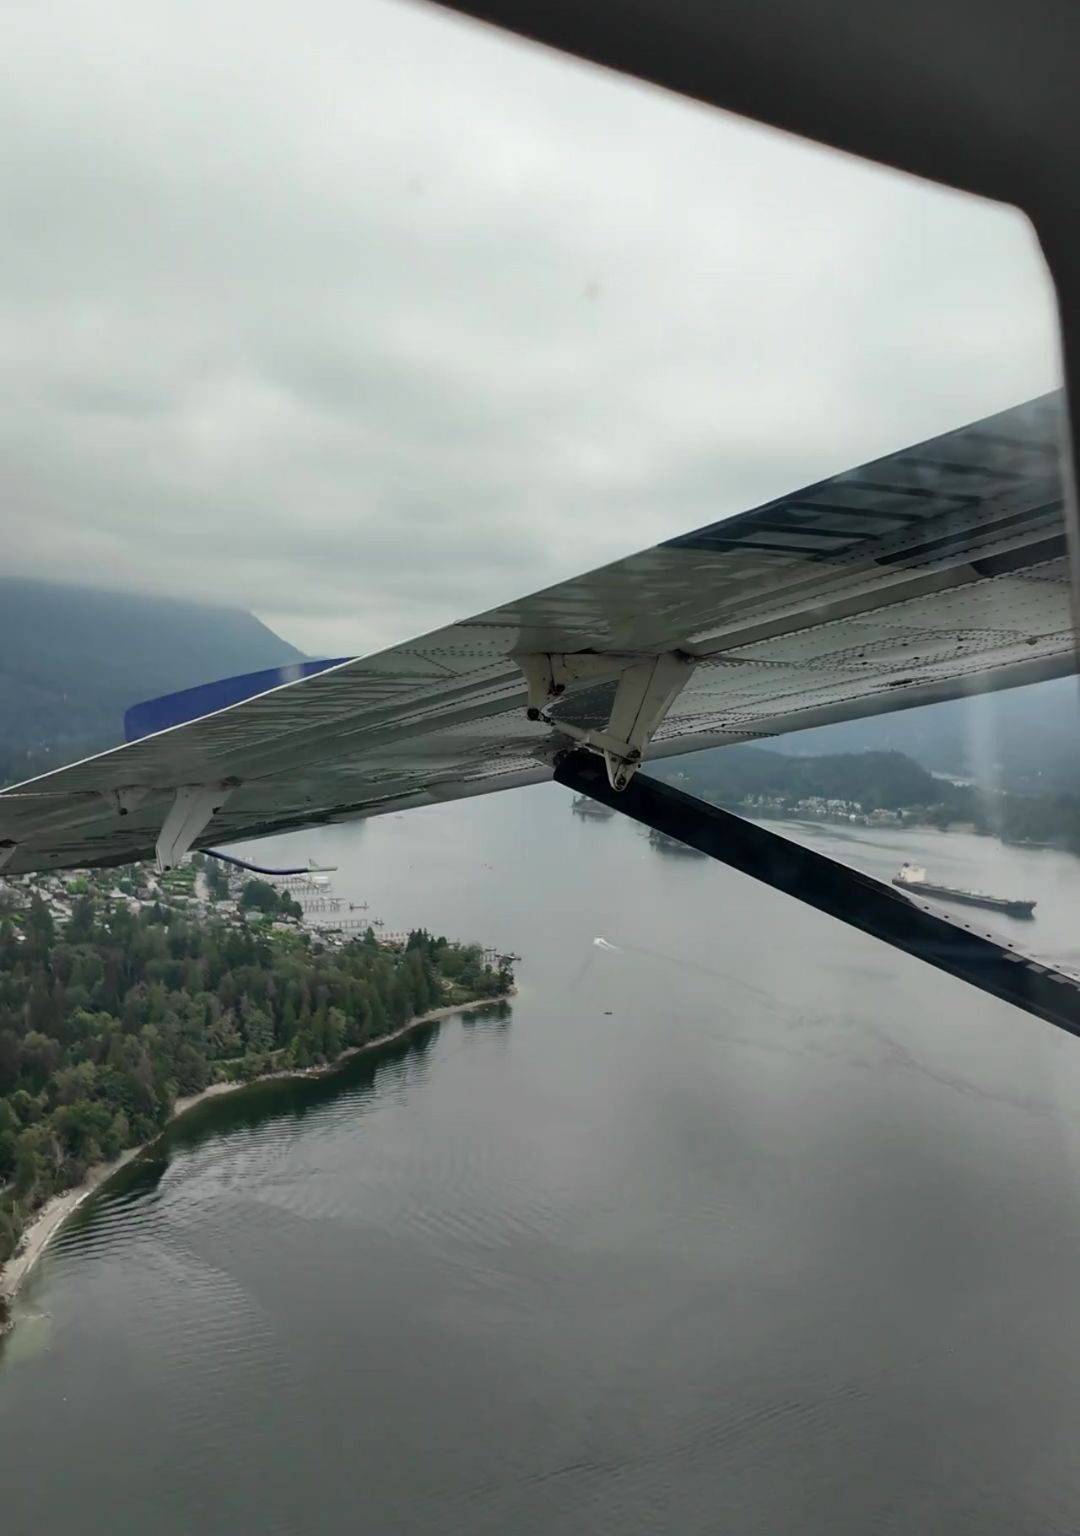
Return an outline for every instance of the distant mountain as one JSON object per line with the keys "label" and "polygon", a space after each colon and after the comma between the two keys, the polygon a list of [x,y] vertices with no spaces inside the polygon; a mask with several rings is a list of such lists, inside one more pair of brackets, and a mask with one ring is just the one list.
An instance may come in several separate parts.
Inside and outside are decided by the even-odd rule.
{"label": "distant mountain", "polygon": [[12,782],[122,741],[125,708],[144,699],[233,674],[301,660],[303,655],[246,611],[185,601],[15,578],[0,578],[0,782]]}
{"label": "distant mountain", "polygon": [[1033,793],[1044,791],[1080,792],[1080,679],[1062,678],[1035,685],[803,731],[768,742],[770,749],[797,756],[871,751],[905,753],[930,770],[973,780],[986,787]]}

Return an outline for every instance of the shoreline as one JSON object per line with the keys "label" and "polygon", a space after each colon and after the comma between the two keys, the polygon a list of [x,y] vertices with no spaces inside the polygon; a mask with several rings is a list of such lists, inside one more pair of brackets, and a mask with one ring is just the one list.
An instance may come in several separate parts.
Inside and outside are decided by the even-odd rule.
{"label": "shoreline", "polygon": [[[420,1027],[491,1004],[508,1001],[516,991],[514,987],[507,993],[434,1009],[412,1019],[390,1033],[346,1049],[333,1061],[310,1067],[275,1069],[246,1080],[232,1080],[210,1084],[198,1093],[176,1099],[168,1119],[149,1141],[123,1150],[113,1161],[92,1166],[80,1184],[53,1196],[39,1209],[22,1234],[18,1251],[0,1269],[0,1306],[10,1306],[57,1232],[76,1209],[114,1175],[157,1142],[167,1129],[207,1100],[275,1080],[318,1078],[332,1075],[353,1057],[398,1041]],[[14,1326],[14,1318],[0,1319],[0,1338]]]}

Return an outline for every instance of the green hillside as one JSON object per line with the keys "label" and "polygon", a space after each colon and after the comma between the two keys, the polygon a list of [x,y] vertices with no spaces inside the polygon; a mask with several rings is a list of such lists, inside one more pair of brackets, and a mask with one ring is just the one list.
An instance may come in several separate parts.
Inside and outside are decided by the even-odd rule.
{"label": "green hillside", "polygon": [[972,779],[983,785],[1026,793],[1080,791],[1080,684],[1074,676],[1029,686],[797,732],[769,744],[785,754],[800,755],[901,751],[931,769]]}
{"label": "green hillside", "polygon": [[953,785],[936,779],[915,761],[899,752],[867,752],[798,758],[746,745],[687,755],[656,766],[655,772],[690,792],[720,804],[739,805],[749,796],[780,796],[795,801],[818,797],[856,801],[865,811],[951,805],[960,798]]}
{"label": "green hillside", "polygon": [[[1080,854],[1080,796],[1053,788],[1041,788],[1036,794],[956,783],[935,776],[903,753],[869,751],[800,757],[749,746],[732,746],[669,759],[650,769],[655,775],[715,804],[750,814],[843,815],[856,808],[863,815],[885,812],[899,813],[902,819],[945,827],[961,825],[1014,842],[1062,848]],[[821,803],[830,801],[839,803],[830,809]]]}

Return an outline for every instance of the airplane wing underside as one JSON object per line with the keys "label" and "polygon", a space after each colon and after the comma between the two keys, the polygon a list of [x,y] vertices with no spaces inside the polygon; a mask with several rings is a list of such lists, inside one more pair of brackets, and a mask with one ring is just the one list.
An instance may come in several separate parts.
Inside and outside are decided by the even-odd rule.
{"label": "airplane wing underside", "polygon": [[220,844],[550,779],[557,752],[571,742],[604,748],[636,740],[646,758],[765,738],[816,725],[1061,675],[1076,670],[1058,452],[1062,397],[1055,393],[499,608],[366,658],[345,661],[0,793],[0,859],[8,873],[116,863]]}

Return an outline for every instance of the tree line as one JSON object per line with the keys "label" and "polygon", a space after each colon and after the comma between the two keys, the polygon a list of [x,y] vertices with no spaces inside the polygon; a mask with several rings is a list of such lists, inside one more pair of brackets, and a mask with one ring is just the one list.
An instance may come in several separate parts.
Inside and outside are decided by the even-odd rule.
{"label": "tree line", "polygon": [[334,1060],[343,1050],[381,1037],[435,1007],[506,993],[512,979],[508,968],[486,967],[480,949],[416,931],[401,951],[379,946],[372,931],[336,950],[322,947],[305,933],[272,933],[265,920],[232,926],[212,917],[203,921],[158,901],[136,910],[92,888],[76,898],[70,918],[59,931],[46,903],[36,893],[25,910],[0,909],[0,1264],[12,1255],[28,1217],[51,1195],[81,1182],[89,1166],[151,1138],[169,1118],[177,1097],[197,1093],[215,1080],[248,1079],[272,1068],[300,1068]]}

